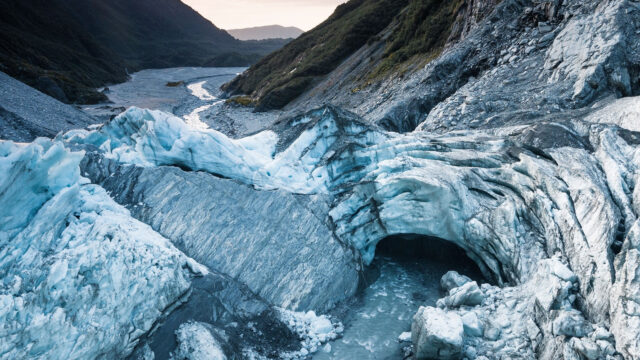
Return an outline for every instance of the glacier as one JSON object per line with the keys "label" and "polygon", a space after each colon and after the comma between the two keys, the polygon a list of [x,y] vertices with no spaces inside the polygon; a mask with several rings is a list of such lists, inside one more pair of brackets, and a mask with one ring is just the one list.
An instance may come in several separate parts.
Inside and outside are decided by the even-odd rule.
{"label": "glacier", "polygon": [[61,143],[39,139],[27,145],[3,141],[0,145],[0,167],[4,175],[0,187],[0,201],[3,205],[0,217],[0,267],[3,275],[0,293],[1,310],[0,357],[5,359],[28,358],[83,358],[129,355],[142,335],[148,332],[164,311],[180,302],[188,290],[191,278],[207,270],[180,252],[165,238],[156,233],[148,226],[132,218],[127,210],[113,201],[104,190],[80,176],[79,165],[84,153],[68,151]]}
{"label": "glacier", "polygon": [[[70,144],[83,144],[92,145],[104,151],[107,156],[121,162],[145,166],[158,165],[171,165],[182,166],[194,171],[201,170],[240,180],[265,190],[278,188],[297,193],[311,193],[321,190],[325,185],[327,175],[318,166],[332,141],[331,133],[335,133],[337,129],[328,120],[326,126],[316,127],[300,135],[290,147],[291,150],[276,155],[277,135],[271,131],[265,131],[240,140],[231,139],[218,131],[195,128],[185,123],[182,119],[163,112],[131,108],[97,131],[74,130],[65,134],[63,139]],[[306,149],[306,155],[298,159],[297,154]],[[318,137],[317,131],[327,135]],[[322,142],[314,143],[321,138]]]}
{"label": "glacier", "polygon": [[[632,224],[636,222],[634,185],[638,175],[638,149],[626,140],[625,130],[597,119],[515,126],[490,130],[459,131],[441,135],[418,132],[403,134],[386,132],[336,108],[326,107],[288,120],[282,137],[271,136],[276,130],[235,141],[215,132],[216,142],[194,140],[180,145],[167,157],[161,145],[162,134],[151,132],[157,120],[163,125],[170,116],[133,109],[102,128],[88,132],[71,132],[63,138],[70,146],[97,147],[106,160],[132,164],[177,165],[188,171],[203,170],[210,173],[208,181],[230,181],[219,176],[249,184],[255,179],[257,188],[323,196],[327,205],[313,207],[331,220],[338,243],[358,250],[355,260],[367,265],[374,259],[376,243],[391,235],[416,234],[439,238],[455,243],[475,261],[486,276],[501,285],[523,284],[536,273],[545,259],[558,255],[577,275],[580,304],[574,296],[573,309],[594,324],[610,321],[610,309],[635,291],[627,288],[613,294],[615,258],[624,256],[619,227],[610,224]],[[243,144],[238,154],[256,153],[265,159],[296,158],[302,163],[314,158],[313,164],[295,169],[303,174],[295,188],[278,177],[255,177],[253,172],[236,169],[256,169],[253,156],[219,157],[203,166],[191,162],[191,154],[224,154],[224,145],[236,149]],[[134,186],[117,180],[133,178],[110,165],[99,166],[84,166],[90,178],[112,190]],[[557,136],[572,139],[542,150],[522,143],[524,137],[530,142],[538,136],[545,136],[547,127],[553,128]],[[154,214],[161,214],[162,203],[146,201],[143,195],[141,205],[144,209],[136,216],[154,224]],[[129,136],[141,145],[125,145],[128,141],[104,135],[125,133],[134,127],[139,131]],[[153,227],[175,240],[177,232],[161,219]],[[326,174],[321,186],[314,186],[316,173]],[[187,253],[206,265],[208,260],[187,249]],[[251,285],[258,274],[250,272],[244,281]],[[332,272],[339,274],[348,266],[332,266]],[[552,333],[544,334],[545,341],[557,341]],[[136,201],[120,198],[125,205],[136,206]],[[626,318],[611,314],[613,321],[631,321]],[[148,123],[140,127],[128,123],[140,124],[140,117]],[[346,281],[341,289],[354,289]],[[194,224],[196,228],[206,228],[207,224]],[[226,270],[235,265],[226,260]],[[255,288],[270,300],[274,298]],[[300,263],[316,262],[311,258]],[[212,136],[207,130],[201,136]],[[250,252],[251,246],[241,248]],[[214,268],[222,265],[209,263]]]}

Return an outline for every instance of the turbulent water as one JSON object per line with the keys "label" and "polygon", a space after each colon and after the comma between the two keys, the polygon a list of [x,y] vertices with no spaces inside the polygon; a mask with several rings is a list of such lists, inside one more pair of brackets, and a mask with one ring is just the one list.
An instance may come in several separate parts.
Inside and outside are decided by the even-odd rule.
{"label": "turbulent water", "polygon": [[331,342],[312,358],[317,360],[340,359],[400,359],[404,357],[402,349],[408,343],[401,343],[398,339],[402,333],[410,331],[412,317],[421,305],[433,305],[441,295],[439,281],[442,275],[448,270],[446,264],[422,262],[384,257],[379,257],[373,265],[379,272],[379,276],[359,297],[344,320],[345,328],[342,338]]}
{"label": "turbulent water", "polygon": [[[440,284],[440,280],[446,272],[453,270],[481,281],[482,277],[474,263],[461,251],[455,247],[436,239],[411,236],[403,236],[384,240],[379,247],[378,255],[365,274],[365,283],[370,283],[355,299],[337,311],[345,326],[342,337],[330,343],[314,356],[314,360],[345,359],[383,359],[387,360],[404,359],[407,355],[406,349],[410,344],[411,321],[420,306],[435,306],[437,300],[446,294]],[[400,241],[404,246],[397,247],[393,241]],[[431,242],[432,246],[422,246],[423,242]]]}

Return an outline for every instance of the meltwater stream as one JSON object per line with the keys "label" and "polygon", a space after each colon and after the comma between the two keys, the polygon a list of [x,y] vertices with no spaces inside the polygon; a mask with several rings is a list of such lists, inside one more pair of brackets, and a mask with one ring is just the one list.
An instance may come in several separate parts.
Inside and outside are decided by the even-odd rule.
{"label": "meltwater stream", "polygon": [[[342,360],[346,359],[399,360],[405,358],[404,350],[411,342],[401,342],[398,337],[405,332],[410,332],[412,319],[420,306],[435,306],[436,301],[444,295],[440,288],[440,279],[448,271],[453,270],[477,280],[482,280],[479,270],[459,248],[432,238],[428,249],[423,239],[401,239],[402,243],[408,245],[400,251],[396,248],[385,247],[397,238],[379,246],[375,260],[371,267],[370,273],[378,273],[377,279],[373,274],[372,282],[348,308],[340,310],[344,314],[339,314],[345,327],[342,337],[328,344],[314,355],[313,360]],[[433,249],[439,249],[434,254]]]}

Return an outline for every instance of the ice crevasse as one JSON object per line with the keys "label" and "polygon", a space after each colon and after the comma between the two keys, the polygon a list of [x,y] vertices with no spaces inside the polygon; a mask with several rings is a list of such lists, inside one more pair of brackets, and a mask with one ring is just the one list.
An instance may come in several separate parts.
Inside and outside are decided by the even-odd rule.
{"label": "ice crevasse", "polygon": [[92,358],[104,356],[126,357],[133,350],[140,336],[148,332],[164,311],[180,301],[189,289],[191,275],[205,273],[206,269],[180,252],[165,238],[156,233],[148,226],[132,218],[127,210],[113,201],[101,187],[90,184],[80,174],[79,163],[84,153],[68,151],[60,142],[38,139],[29,145],[0,141],[0,229],[0,311],[0,359],[37,358]]}

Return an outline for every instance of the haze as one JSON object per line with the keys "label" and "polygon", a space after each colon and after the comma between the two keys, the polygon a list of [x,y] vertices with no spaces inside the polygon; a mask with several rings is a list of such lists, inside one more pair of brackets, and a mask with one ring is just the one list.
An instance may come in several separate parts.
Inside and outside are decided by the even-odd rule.
{"label": "haze", "polygon": [[182,0],[187,4],[211,21],[218,27],[224,29],[234,29],[276,24],[286,26],[295,26],[306,31],[314,27],[330,16],[337,6],[347,0],[216,0]]}

